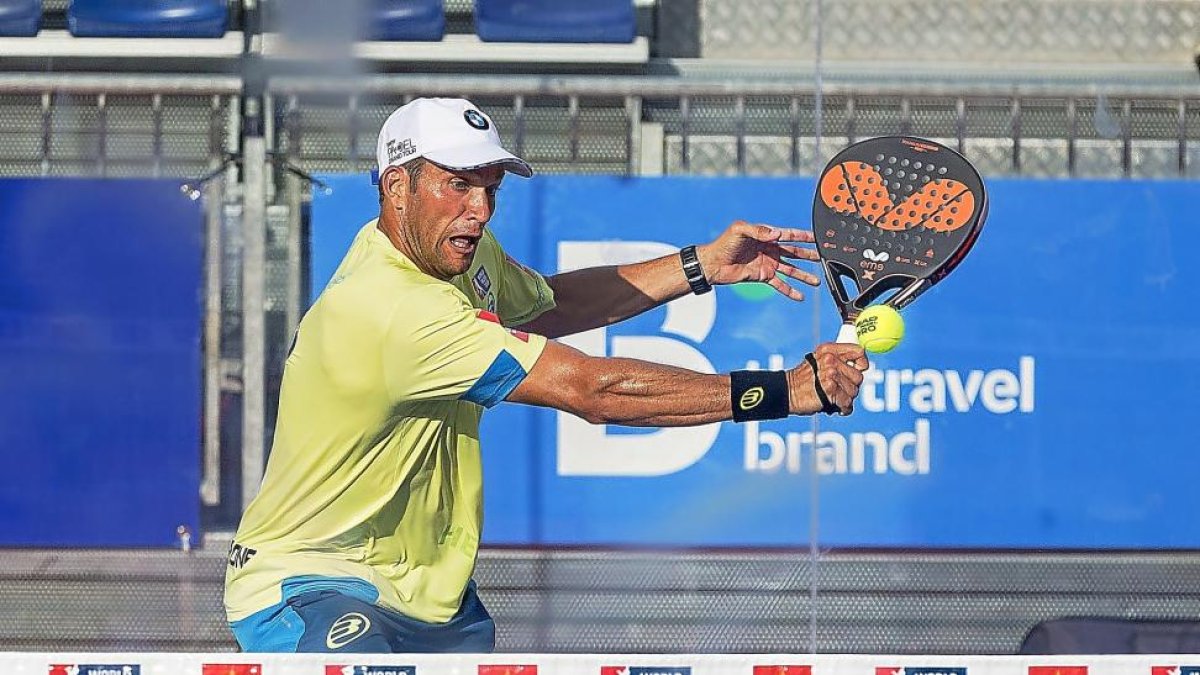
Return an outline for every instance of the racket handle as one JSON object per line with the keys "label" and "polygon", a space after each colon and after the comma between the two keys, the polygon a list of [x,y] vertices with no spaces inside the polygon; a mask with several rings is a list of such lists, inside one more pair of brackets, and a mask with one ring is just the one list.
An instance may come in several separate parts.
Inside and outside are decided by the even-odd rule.
{"label": "racket handle", "polygon": [[858,344],[855,326],[851,323],[843,323],[838,333],[836,341],[837,343],[848,344]]}

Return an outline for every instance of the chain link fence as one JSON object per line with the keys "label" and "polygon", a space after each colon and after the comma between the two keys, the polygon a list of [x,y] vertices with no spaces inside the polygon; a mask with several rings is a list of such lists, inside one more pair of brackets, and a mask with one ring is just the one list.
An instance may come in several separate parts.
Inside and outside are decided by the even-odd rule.
{"label": "chain link fence", "polygon": [[[944,62],[949,69],[988,63],[1011,68],[1014,63],[1130,65],[1156,63],[1188,64],[1196,54],[1200,32],[1200,4],[1194,0],[1017,0],[914,2],[910,0],[819,0],[777,0],[704,0],[700,7],[700,56],[712,59],[814,59],[816,26],[820,18],[823,57],[832,60],[867,61],[878,63]],[[670,0],[663,3],[663,11],[679,11]]]}

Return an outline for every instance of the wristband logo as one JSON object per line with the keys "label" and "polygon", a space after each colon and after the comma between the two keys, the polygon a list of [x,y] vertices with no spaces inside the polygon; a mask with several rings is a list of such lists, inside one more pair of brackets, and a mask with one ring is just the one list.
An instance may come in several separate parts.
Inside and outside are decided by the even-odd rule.
{"label": "wristband logo", "polygon": [[764,390],[762,386],[756,386],[749,389],[743,393],[739,400],[739,407],[744,411],[750,410],[758,406],[762,401],[764,397]]}

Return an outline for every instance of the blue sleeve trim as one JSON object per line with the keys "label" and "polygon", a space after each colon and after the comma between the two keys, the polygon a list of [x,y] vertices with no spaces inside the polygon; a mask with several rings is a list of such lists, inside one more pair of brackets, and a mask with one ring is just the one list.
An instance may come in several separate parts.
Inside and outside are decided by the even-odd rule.
{"label": "blue sleeve trim", "polygon": [[462,394],[461,399],[489,408],[504,400],[511,391],[526,377],[527,373],[513,356],[507,350],[502,350],[488,368],[469,390]]}

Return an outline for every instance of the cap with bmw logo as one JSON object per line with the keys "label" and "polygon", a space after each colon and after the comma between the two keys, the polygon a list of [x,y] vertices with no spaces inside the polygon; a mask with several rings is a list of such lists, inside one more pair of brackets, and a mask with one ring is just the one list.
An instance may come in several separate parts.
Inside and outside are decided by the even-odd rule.
{"label": "cap with bmw logo", "polygon": [[403,164],[417,157],[423,157],[439,165],[452,169],[467,170],[496,165],[502,166],[505,170],[524,177],[530,177],[534,172],[527,162],[504,149],[494,123],[469,100],[445,98],[418,98],[394,111],[384,123],[378,136],[377,149],[378,172],[379,176],[389,167]]}

